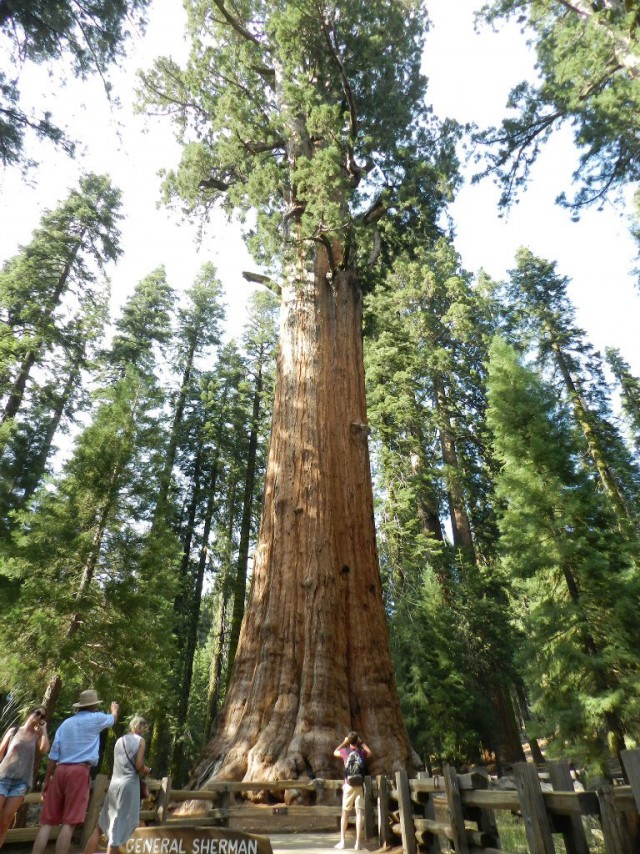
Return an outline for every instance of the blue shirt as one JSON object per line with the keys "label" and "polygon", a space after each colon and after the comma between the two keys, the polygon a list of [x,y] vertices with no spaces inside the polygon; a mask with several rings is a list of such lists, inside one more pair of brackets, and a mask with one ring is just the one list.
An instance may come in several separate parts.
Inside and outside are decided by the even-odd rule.
{"label": "blue shirt", "polygon": [[98,712],[92,712],[80,710],[73,716],[63,721],[56,733],[49,754],[49,759],[61,764],[88,763],[93,766],[97,765],[99,757],[99,737],[102,730],[112,726],[115,722],[115,715]]}

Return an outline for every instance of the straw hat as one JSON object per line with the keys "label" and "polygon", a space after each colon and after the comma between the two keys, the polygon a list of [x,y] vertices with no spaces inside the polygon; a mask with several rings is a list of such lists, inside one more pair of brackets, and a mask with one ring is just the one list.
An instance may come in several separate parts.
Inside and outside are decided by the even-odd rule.
{"label": "straw hat", "polygon": [[76,703],[73,704],[72,708],[76,709],[80,709],[97,705],[103,702],[98,697],[97,691],[90,689],[81,692]]}

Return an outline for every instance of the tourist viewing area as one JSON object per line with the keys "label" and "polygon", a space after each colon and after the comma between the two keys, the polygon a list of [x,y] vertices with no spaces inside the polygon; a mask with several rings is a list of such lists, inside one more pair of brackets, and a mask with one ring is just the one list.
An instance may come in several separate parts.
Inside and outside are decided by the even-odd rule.
{"label": "tourist viewing area", "polygon": [[[625,780],[603,783],[594,789],[578,790],[568,762],[548,760],[543,767],[526,762],[515,764],[510,775],[495,780],[482,768],[459,774],[453,766],[444,765],[439,774],[420,773],[415,779],[400,771],[392,777],[365,778],[365,831],[368,850],[402,848],[402,854],[414,854],[452,851],[464,854],[637,854],[640,837],[640,748],[621,753]],[[313,819],[324,818],[337,827],[341,811],[341,780],[209,783],[206,792],[172,788],[171,777],[148,781],[149,795],[140,812],[141,825],[126,846],[127,854],[266,854],[273,849],[267,838],[289,828],[292,817]],[[78,842],[82,847],[94,828],[108,787],[108,777],[98,774],[92,784],[91,802]],[[292,834],[286,849],[298,851],[332,847],[335,834],[311,834],[316,842],[309,844],[310,833]],[[35,825],[9,830],[6,845],[32,843],[37,831]],[[257,838],[241,833],[244,819],[254,828],[267,817],[269,830]],[[258,793],[270,803],[253,804],[243,796]],[[41,803],[41,793],[33,792],[25,800],[31,806]],[[232,821],[236,830],[227,829]]]}

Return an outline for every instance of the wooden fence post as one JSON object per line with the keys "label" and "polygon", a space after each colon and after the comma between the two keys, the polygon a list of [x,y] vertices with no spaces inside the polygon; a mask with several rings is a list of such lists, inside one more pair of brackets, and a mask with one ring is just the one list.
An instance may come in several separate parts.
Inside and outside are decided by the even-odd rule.
{"label": "wooden fence post", "polygon": [[606,854],[634,854],[628,829],[623,813],[616,808],[613,790],[611,783],[606,783],[597,788],[597,795],[600,807],[600,814]]}
{"label": "wooden fence post", "polygon": [[[429,794],[426,801],[423,805],[424,818],[436,821],[436,815],[433,794]],[[428,854],[440,854],[441,850],[440,840],[436,833],[431,835],[431,841],[428,850]],[[427,771],[422,771],[417,774],[417,779],[431,779],[431,775]]]}
{"label": "wooden fence post", "polygon": [[[494,810],[487,807],[474,807],[466,806],[465,811],[465,816],[476,823],[480,832],[487,838],[491,838],[491,843],[485,843],[490,844],[496,849],[500,849],[499,832]],[[459,789],[466,789],[466,779],[470,781],[472,790],[489,790],[489,772],[484,768],[476,768],[469,775],[458,776]]]}
{"label": "wooden fence post", "polygon": [[469,854],[469,849],[464,820],[462,804],[456,771],[455,767],[445,764],[443,768],[443,775],[450,822],[455,850],[456,854]]}
{"label": "wooden fence post", "polygon": [[[585,831],[581,815],[573,815],[569,816],[554,816],[554,827],[562,833],[567,854],[590,854]],[[571,792],[575,791],[571,774],[569,763],[565,761],[547,761],[545,766],[549,773],[550,781],[555,791]]]}
{"label": "wooden fence post", "polygon": [[626,750],[621,751],[621,760],[631,787],[635,802],[637,811],[640,812],[640,749]]}
{"label": "wooden fence post", "polygon": [[391,834],[389,822],[389,787],[386,775],[378,775],[376,779],[377,787],[377,804],[378,826],[378,840],[380,849],[391,845]]}
{"label": "wooden fence post", "polygon": [[97,774],[93,781],[92,789],[86,815],[81,833],[80,845],[83,850],[89,838],[95,829],[109,784],[109,779],[107,775],[101,774]]}
{"label": "wooden fence post", "polygon": [[168,808],[170,803],[172,782],[170,775],[162,778],[160,788],[158,792],[156,804],[156,823],[161,824],[161,825],[166,823],[168,818]]}
{"label": "wooden fence post", "polygon": [[367,775],[363,781],[363,790],[365,810],[364,819],[364,833],[365,839],[372,838],[375,834],[374,806],[373,801],[373,789],[371,776]]}
{"label": "wooden fence post", "polygon": [[396,774],[396,787],[399,807],[403,854],[417,854],[417,846],[410,791],[408,776],[406,771],[398,771]]}
{"label": "wooden fence post", "polygon": [[224,791],[220,794],[219,803],[221,809],[227,811],[225,817],[221,819],[221,826],[227,828],[229,827],[229,816],[228,812],[235,796],[230,787],[226,787]]}
{"label": "wooden fence post", "polygon": [[514,775],[519,797],[528,845],[531,854],[555,854],[555,850],[549,817],[544,802],[536,767],[531,763],[521,762],[514,764]]}

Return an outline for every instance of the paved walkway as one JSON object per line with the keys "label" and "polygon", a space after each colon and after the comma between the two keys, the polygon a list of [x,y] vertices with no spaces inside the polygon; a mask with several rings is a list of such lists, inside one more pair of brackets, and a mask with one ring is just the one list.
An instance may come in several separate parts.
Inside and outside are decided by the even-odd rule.
{"label": "paved walkway", "polygon": [[[274,852],[286,852],[286,854],[294,854],[294,852],[303,852],[303,854],[320,854],[329,850],[333,850],[340,837],[338,832],[332,833],[313,833],[308,833],[268,834]],[[354,837],[348,837],[345,852],[353,851],[355,841]],[[372,851],[376,849],[376,844],[373,839],[364,845],[367,850]]]}

